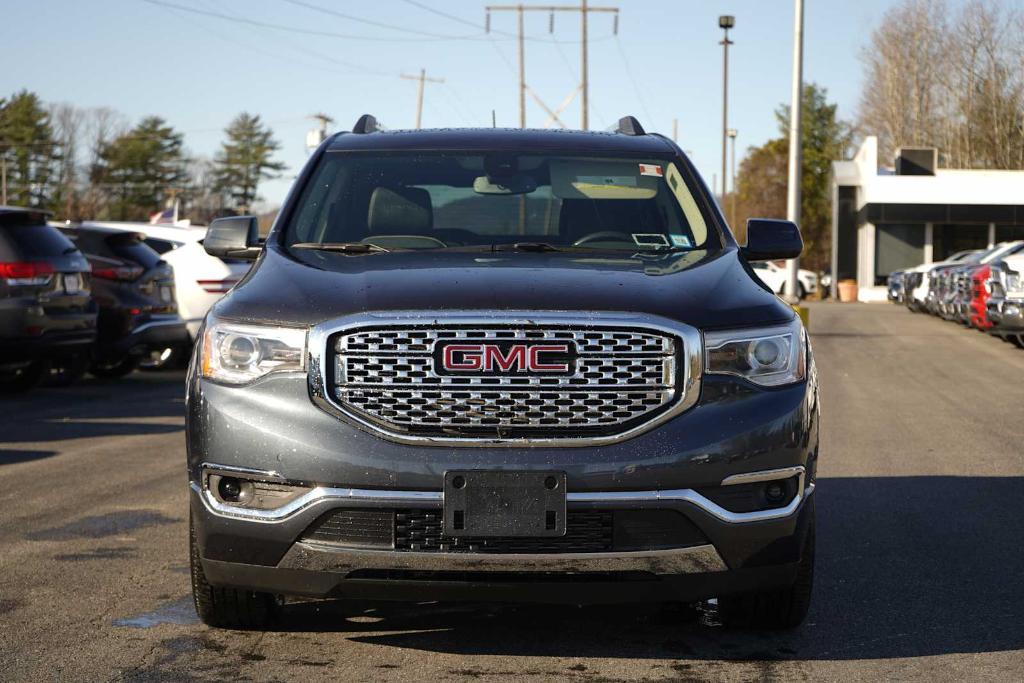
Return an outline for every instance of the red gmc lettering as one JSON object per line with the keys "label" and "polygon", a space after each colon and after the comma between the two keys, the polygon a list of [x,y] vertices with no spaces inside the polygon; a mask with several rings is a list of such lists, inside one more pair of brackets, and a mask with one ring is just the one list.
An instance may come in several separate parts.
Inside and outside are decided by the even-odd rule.
{"label": "red gmc lettering", "polygon": [[542,354],[555,353],[568,353],[569,347],[565,344],[535,345],[517,344],[509,346],[504,352],[498,344],[452,344],[444,347],[442,357],[444,371],[454,371],[509,372],[513,371],[524,372],[566,372],[570,369],[568,362],[547,363],[542,360]]}
{"label": "red gmc lettering", "polygon": [[534,371],[543,372],[566,372],[570,369],[567,363],[543,363],[540,359],[540,353],[566,353],[568,350],[568,346],[564,344],[556,345],[538,345],[529,347],[529,368]]}
{"label": "red gmc lettering", "polygon": [[[482,349],[481,345],[450,345],[443,348],[443,365],[445,370],[453,371],[466,370],[481,370],[482,364]],[[456,360],[456,353],[461,354],[461,362]]]}

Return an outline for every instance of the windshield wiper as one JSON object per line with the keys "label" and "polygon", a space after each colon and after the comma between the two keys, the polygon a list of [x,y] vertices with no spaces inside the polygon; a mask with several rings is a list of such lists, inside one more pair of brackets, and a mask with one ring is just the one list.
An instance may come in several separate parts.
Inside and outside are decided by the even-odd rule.
{"label": "windshield wiper", "polygon": [[301,249],[311,249],[336,252],[358,254],[385,252],[389,252],[389,249],[371,243],[357,242],[341,242],[333,243],[329,242],[325,243],[315,242],[303,242],[290,245],[292,248]]}
{"label": "windshield wiper", "polygon": [[545,242],[518,242],[510,244],[493,245],[493,251],[501,251],[510,250],[532,252],[551,252],[564,251],[564,248]]}

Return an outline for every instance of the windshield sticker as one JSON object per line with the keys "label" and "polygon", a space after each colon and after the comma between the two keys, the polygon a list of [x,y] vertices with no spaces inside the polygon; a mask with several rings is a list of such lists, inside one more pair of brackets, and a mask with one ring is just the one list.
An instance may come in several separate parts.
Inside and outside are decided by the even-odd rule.
{"label": "windshield sticker", "polygon": [[673,246],[678,247],[683,247],[687,248],[691,247],[691,243],[689,237],[684,235],[671,235],[670,238]]}
{"label": "windshield sticker", "polygon": [[646,176],[663,177],[663,170],[661,165],[649,164],[641,164],[639,166],[639,171],[641,176]]}
{"label": "windshield sticker", "polygon": [[637,245],[643,247],[655,246],[660,247],[666,247],[670,246],[668,240],[664,234],[656,233],[633,233],[632,238]]}
{"label": "windshield sticker", "polygon": [[637,187],[637,181],[635,177],[627,176],[578,176],[575,181],[577,185],[596,186]]}

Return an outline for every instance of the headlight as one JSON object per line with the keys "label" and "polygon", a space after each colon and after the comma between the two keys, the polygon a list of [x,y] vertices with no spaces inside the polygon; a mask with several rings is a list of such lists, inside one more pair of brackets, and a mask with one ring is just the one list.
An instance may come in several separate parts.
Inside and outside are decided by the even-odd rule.
{"label": "headlight", "polygon": [[800,381],[806,376],[806,345],[802,323],[798,317],[790,323],[771,327],[709,332],[705,333],[706,373],[738,376],[763,386],[779,386]]}
{"label": "headlight", "polygon": [[250,325],[218,320],[211,317],[207,322],[203,338],[201,372],[204,377],[230,384],[244,384],[272,372],[303,371],[305,367],[306,329]]}
{"label": "headlight", "polygon": [[1024,284],[1021,279],[1020,273],[1016,271],[1007,269],[1005,273],[1005,287],[1008,292],[1019,292]]}

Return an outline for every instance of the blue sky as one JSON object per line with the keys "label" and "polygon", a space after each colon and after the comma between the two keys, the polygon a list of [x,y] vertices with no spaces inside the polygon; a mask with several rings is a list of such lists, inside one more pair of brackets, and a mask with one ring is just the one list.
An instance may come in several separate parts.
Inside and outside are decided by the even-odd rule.
{"label": "blue sky", "polygon": [[[415,109],[415,83],[397,77],[423,68],[446,81],[426,88],[424,127],[489,125],[493,108],[499,125],[517,125],[515,13],[493,13],[491,38],[482,33],[485,0],[419,0],[464,22],[431,13],[403,0],[364,2],[325,0],[156,0],[260,23],[347,36],[290,32],[197,14],[141,0],[43,0],[7,1],[0,30],[5,57],[0,94],[28,87],[46,100],[116,108],[132,120],[157,113],[186,134],[187,148],[196,155],[213,156],[225,125],[241,110],[257,113],[273,126],[289,169],[282,178],[262,185],[260,193],[269,204],[279,203],[306,156],[304,134],[313,124],[306,116],[322,110],[335,118],[337,128],[349,128],[362,112],[373,112],[388,128],[412,127]],[[739,131],[739,151],[778,134],[772,111],[790,96],[792,0],[591,0],[591,5],[620,6],[619,36],[613,36],[611,15],[592,14],[590,21],[591,128],[606,128],[627,112],[636,115],[647,128],[670,134],[677,117],[680,145],[689,151],[709,183],[720,167],[721,83],[720,13],[736,15],[730,59],[730,124]],[[891,0],[806,0],[805,80],[823,84],[846,118],[855,114],[861,80],[860,49]],[[526,61],[527,84],[553,108],[576,87],[579,75],[579,16],[573,12],[556,15],[553,35],[548,33],[548,14],[535,12],[526,16]],[[406,29],[399,31],[317,11],[301,4],[320,6],[359,19]],[[528,100],[527,124],[541,126],[546,114]],[[562,116],[568,126],[580,125],[578,98]],[[468,39],[437,39],[433,36],[472,36]]]}

